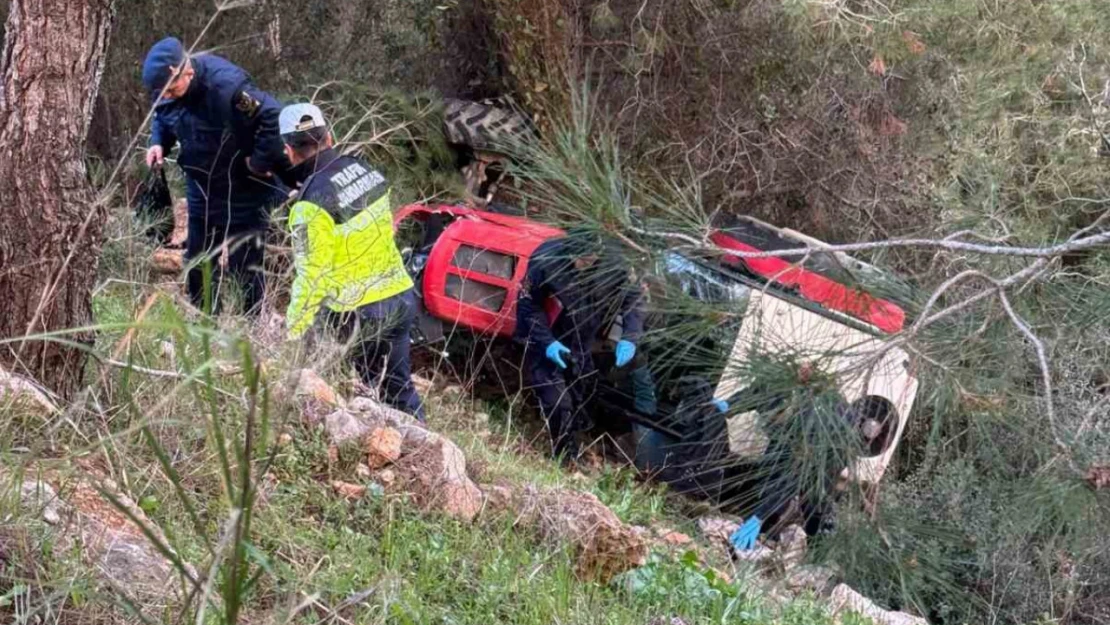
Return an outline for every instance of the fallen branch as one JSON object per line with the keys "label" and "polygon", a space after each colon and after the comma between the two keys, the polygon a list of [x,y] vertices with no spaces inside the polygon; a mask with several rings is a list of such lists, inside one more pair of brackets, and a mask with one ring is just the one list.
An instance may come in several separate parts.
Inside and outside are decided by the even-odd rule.
{"label": "fallen branch", "polygon": [[675,232],[651,232],[638,228],[631,228],[632,231],[643,236],[658,237],[682,241],[698,249],[706,249],[740,258],[766,258],[803,255],[815,253],[858,252],[910,247],[917,248],[931,248],[988,255],[1035,258],[1052,258],[1104,245],[1110,245],[1110,231],[1074,239],[1062,243],[1045,247],[1014,247],[999,245],[985,245],[958,240],[940,239],[895,239],[884,241],[843,244],[834,244],[813,245],[786,249],[752,252],[722,248],[704,239],[700,240],[687,234]]}

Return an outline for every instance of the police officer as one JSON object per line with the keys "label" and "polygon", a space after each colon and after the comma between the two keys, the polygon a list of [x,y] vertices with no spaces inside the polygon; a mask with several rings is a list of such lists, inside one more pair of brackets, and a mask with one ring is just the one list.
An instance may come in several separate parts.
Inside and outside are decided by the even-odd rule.
{"label": "police officer", "polygon": [[411,380],[410,333],[417,312],[412,283],[394,240],[389,184],[381,173],[360,160],[338,154],[320,109],[312,104],[294,104],[280,111],[280,127],[286,153],[292,165],[288,178],[300,186],[299,198],[290,211],[288,224],[293,236],[295,273],[286,320],[291,338],[300,337],[314,322],[321,307],[327,309],[330,322],[354,341],[354,363],[364,383],[377,387],[379,378],[384,378],[384,400],[424,422],[424,408]]}
{"label": "police officer", "polygon": [[[263,296],[264,233],[268,223],[270,209],[284,199],[283,187],[273,175],[287,167],[278,130],[279,103],[271,96],[255,87],[246,71],[220,57],[207,54],[189,57],[178,38],[165,38],[153,46],[144,61],[142,79],[155,101],[155,113],[146,161],[149,167],[159,167],[176,144],[181,144],[177,162],[185,173],[188,210],[188,232],[185,259],[193,262],[187,273],[187,292],[195,305],[216,313],[221,274],[217,263],[210,263],[227,245],[227,268],[243,289],[245,309],[256,314]],[[205,265],[211,267],[211,290],[205,289]]]}
{"label": "police officer", "polygon": [[[564,237],[544,242],[530,257],[525,281],[517,303],[516,338],[525,344],[525,368],[528,381],[536,394],[552,440],[554,457],[570,462],[579,455],[575,435],[587,421],[581,416],[590,399],[596,382],[596,370],[591,354],[591,346],[601,330],[609,327],[620,315],[622,334],[615,350],[615,363],[618,368],[627,366],[636,355],[636,346],[643,329],[643,292],[630,279],[629,270],[616,251],[607,251],[607,242],[587,228],[577,228]],[[545,304],[552,297],[560,310],[553,324],[549,325]]]}
{"label": "police officer", "polygon": [[[881,435],[883,426],[858,404],[849,405],[838,392],[815,393],[806,387],[774,392],[760,385],[746,391],[749,405],[765,415],[770,443],[764,455],[757,503],[751,514],[729,539],[735,549],[741,552],[754,549],[765,522],[780,518],[794,500],[799,504],[805,531],[810,535],[819,531],[830,508],[842,471]],[[801,379],[804,385],[810,376],[811,366],[803,365]]]}

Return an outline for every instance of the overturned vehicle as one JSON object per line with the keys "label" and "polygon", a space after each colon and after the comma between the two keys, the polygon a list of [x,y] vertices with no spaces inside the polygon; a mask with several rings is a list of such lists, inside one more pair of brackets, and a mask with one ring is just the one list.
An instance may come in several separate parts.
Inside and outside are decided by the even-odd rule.
{"label": "overturned vehicle", "polygon": [[[600,378],[587,410],[594,424],[616,434],[631,432],[636,466],[681,490],[740,508],[748,507],[742,497],[762,475],[760,462],[770,445],[765,403],[747,401],[760,375],[758,363],[770,360],[793,363],[804,379],[823,375],[839,398],[871,426],[864,445],[836,471],[841,481],[866,485],[880,482],[905,431],[918,386],[908,354],[888,339],[906,323],[900,306],[847,285],[858,277],[878,270],[843,254],[826,253],[748,259],[743,253],[819,246],[821,242],[750,219],[737,219],[714,232],[712,242],[725,253],[705,257],[667,250],[646,271],[650,299],[660,295],[667,305],[649,305],[643,345],[653,386],[643,393],[633,372],[615,367],[606,343],[621,339],[620,318],[597,341],[595,356]],[[522,217],[455,206],[415,204],[400,209],[395,218],[401,246],[423,306],[417,333],[419,340],[444,352],[460,331],[509,343],[516,325],[516,304],[531,254],[546,240],[564,235],[561,230]],[[551,321],[559,314],[559,302],[544,302]],[[717,312],[706,315],[695,311],[700,305]]]}

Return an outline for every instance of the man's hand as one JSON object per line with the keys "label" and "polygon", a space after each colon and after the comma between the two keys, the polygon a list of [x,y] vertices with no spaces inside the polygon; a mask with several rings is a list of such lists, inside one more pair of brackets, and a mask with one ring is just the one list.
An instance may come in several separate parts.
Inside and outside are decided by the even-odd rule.
{"label": "man's hand", "polygon": [[740,528],[733,533],[729,540],[733,547],[737,551],[748,551],[754,549],[761,530],[762,522],[758,516],[751,515]]}
{"label": "man's hand", "polygon": [[615,352],[616,360],[616,366],[619,368],[623,367],[629,363],[634,358],[636,351],[636,346],[632,342],[625,340],[621,340],[617,343]]}
{"label": "man's hand", "polygon": [[563,354],[570,355],[572,351],[559,341],[555,341],[546,347],[545,356],[554,363],[561,369],[566,369],[567,365],[563,359]]}
{"label": "man's hand", "polygon": [[253,174],[258,177],[265,178],[269,178],[273,176],[272,172],[263,172],[258,170],[252,165],[251,158],[248,156],[245,161],[247,167],[249,171]]}
{"label": "man's hand", "polygon": [[147,151],[145,160],[148,167],[150,168],[161,167],[164,163],[164,148],[160,145],[155,145],[150,147]]}

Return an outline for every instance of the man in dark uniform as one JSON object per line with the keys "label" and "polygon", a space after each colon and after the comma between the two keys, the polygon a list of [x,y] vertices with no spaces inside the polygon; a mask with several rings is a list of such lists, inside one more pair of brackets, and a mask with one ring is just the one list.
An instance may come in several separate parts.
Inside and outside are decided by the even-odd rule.
{"label": "man in dark uniform", "polygon": [[[190,57],[179,40],[167,37],[153,46],[143,65],[143,81],[156,103],[150,142],[146,160],[149,167],[161,166],[174,145],[180,144],[178,162],[185,174],[188,209],[188,232],[185,259],[192,262],[187,274],[187,290],[194,305],[216,312],[221,273],[215,260],[227,246],[227,267],[242,288],[246,311],[256,314],[264,293],[264,236],[271,208],[284,200],[283,187],[273,174],[287,168],[278,126],[281,106],[273,97],[255,87],[246,71],[219,57],[207,54]],[[211,267],[211,290],[205,290],[205,264]]]}
{"label": "man in dark uniform", "polygon": [[[630,277],[629,269],[618,252],[606,252],[606,242],[586,228],[573,230],[566,237],[544,242],[530,257],[526,278],[517,303],[516,337],[525,344],[525,367],[527,379],[536,394],[552,440],[554,456],[565,461],[573,460],[579,454],[575,435],[582,425],[581,414],[591,397],[597,376],[591,352],[592,342],[620,316],[622,333],[615,350],[616,367],[625,367],[636,357],[636,344],[643,330],[643,292]],[[544,302],[553,297],[560,311],[550,326]]]}
{"label": "man in dark uniform", "polygon": [[[739,552],[754,549],[765,522],[778,519],[795,500],[799,506],[805,531],[811,535],[817,533],[829,511],[844,469],[881,435],[882,426],[877,420],[870,418],[856,405],[849,405],[838,391],[817,392],[804,386],[798,388],[770,390],[759,384],[747,391],[746,408],[754,408],[764,415],[769,443],[759,471],[760,484],[755,493],[759,500],[746,521],[729,539]],[[809,379],[809,365],[804,365],[801,380]]]}

